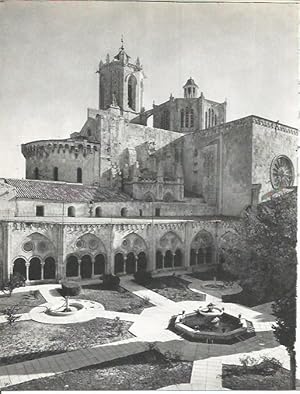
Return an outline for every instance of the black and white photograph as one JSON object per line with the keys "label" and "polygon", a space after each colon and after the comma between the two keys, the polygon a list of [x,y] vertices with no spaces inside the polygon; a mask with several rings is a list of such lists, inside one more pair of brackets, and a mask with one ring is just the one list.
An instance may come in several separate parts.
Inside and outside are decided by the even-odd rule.
{"label": "black and white photograph", "polygon": [[141,391],[300,390],[300,375],[297,365],[296,342],[298,125],[299,119],[298,84],[298,2],[128,1],[4,1],[0,2],[0,391],[105,391],[120,390]]}

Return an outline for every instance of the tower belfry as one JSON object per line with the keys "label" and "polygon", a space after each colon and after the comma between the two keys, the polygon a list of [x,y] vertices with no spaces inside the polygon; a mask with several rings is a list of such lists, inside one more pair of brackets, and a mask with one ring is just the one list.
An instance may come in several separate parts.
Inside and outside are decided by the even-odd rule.
{"label": "tower belfry", "polygon": [[145,76],[138,57],[136,63],[131,63],[131,58],[127,53],[124,47],[123,35],[121,41],[121,46],[117,54],[111,60],[108,54],[105,62],[100,61],[98,73],[99,73],[99,109],[107,109],[112,103],[114,98],[114,104],[118,105],[122,111],[131,112],[135,116],[140,112],[143,105],[143,80]]}

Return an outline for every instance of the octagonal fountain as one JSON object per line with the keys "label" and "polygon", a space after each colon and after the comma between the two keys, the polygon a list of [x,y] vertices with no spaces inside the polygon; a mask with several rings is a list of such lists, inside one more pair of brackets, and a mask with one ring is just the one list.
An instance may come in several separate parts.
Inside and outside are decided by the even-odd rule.
{"label": "octagonal fountain", "polygon": [[211,303],[204,307],[198,309],[191,313],[183,313],[177,316],[174,322],[174,331],[179,333],[187,339],[193,341],[216,343],[229,344],[249,338],[251,336],[255,335],[252,324],[240,315],[236,317],[230,314],[224,312],[224,308],[220,308]]}

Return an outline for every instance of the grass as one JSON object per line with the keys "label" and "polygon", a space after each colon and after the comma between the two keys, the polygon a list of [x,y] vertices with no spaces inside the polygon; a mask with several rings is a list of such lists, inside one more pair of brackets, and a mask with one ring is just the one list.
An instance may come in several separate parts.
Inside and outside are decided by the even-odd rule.
{"label": "grass", "polygon": [[210,281],[214,280],[215,277],[217,281],[219,281],[230,282],[235,280],[235,278],[229,273],[225,271],[221,271],[221,270],[217,272],[215,271],[210,271],[205,271],[204,272],[196,271],[187,275],[197,279],[204,281]]}
{"label": "grass", "polygon": [[242,366],[234,365],[228,365],[224,364],[222,370],[222,381],[223,387],[228,388],[232,390],[288,390],[290,386],[290,372],[283,367],[279,367],[277,371],[273,374],[268,375],[264,373],[251,372],[251,369],[247,374]]}
{"label": "grass", "polygon": [[35,380],[4,388],[7,390],[155,390],[165,386],[182,383],[189,383],[192,370],[192,362],[180,361],[169,361],[162,355],[154,350],[149,351],[115,360],[97,365],[45,378]]}
{"label": "grass", "polygon": [[151,280],[150,284],[146,285],[146,287],[167,298],[173,301],[177,302],[190,300],[193,301],[205,301],[206,295],[202,293],[198,293],[191,290],[188,286],[191,282],[186,281],[181,278],[174,276],[162,276],[160,277],[156,277]]}
{"label": "grass", "polygon": [[39,291],[38,290],[34,291],[26,291],[19,293],[13,293],[10,297],[6,295],[0,295],[0,311],[3,311],[5,308],[17,305],[18,306],[17,313],[28,313],[32,308],[42,304],[46,302]]}
{"label": "grass", "polygon": [[106,310],[131,313],[136,314],[140,314],[145,308],[153,306],[150,302],[141,298],[136,296],[130,292],[126,290],[121,287],[115,290],[108,290],[103,288],[102,284],[95,284],[91,285],[86,285],[82,286],[81,293],[77,296],[71,298],[74,299],[84,299],[98,302],[102,304]]}
{"label": "grass", "polygon": [[133,337],[128,331],[132,323],[121,321],[118,324],[113,320],[97,318],[96,319],[82,323],[60,325],[44,324],[32,321],[20,321],[11,326],[5,323],[0,324],[0,346],[1,350],[0,361],[0,365],[10,364],[42,357],[82,348],[89,347]]}

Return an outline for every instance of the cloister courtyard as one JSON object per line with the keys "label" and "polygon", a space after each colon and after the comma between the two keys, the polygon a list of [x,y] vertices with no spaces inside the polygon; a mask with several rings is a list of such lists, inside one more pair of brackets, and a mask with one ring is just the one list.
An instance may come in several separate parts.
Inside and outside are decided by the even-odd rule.
{"label": "cloister courtyard", "polygon": [[[75,305],[82,305],[77,313],[60,316],[45,312],[58,310],[65,301],[62,296],[60,284],[42,284],[17,288],[10,297],[0,295],[0,345],[1,349],[0,364],[0,386],[2,390],[71,390],[138,389],[187,390],[215,390],[240,388],[234,385],[235,379],[228,376],[228,368],[237,368],[243,364],[243,360],[279,360],[282,368],[273,377],[263,376],[257,384],[267,384],[270,379],[276,382],[259,388],[288,389],[289,356],[285,348],[276,341],[272,329],[275,318],[272,314],[271,303],[249,307],[235,302],[228,302],[243,291],[238,284],[207,280],[204,274],[193,274],[185,270],[171,270],[154,275],[150,284],[143,286],[134,281],[132,275],[121,276],[120,285],[114,290],[104,289],[101,279],[91,279],[81,280],[81,294],[70,298]],[[229,343],[219,343],[215,340],[193,341],[170,328],[170,319],[183,313],[189,314],[212,303],[225,313],[249,322],[251,335],[237,337]],[[16,321],[10,325],[4,310],[7,306],[16,307]],[[249,389],[253,388],[255,378],[248,376]]]}

